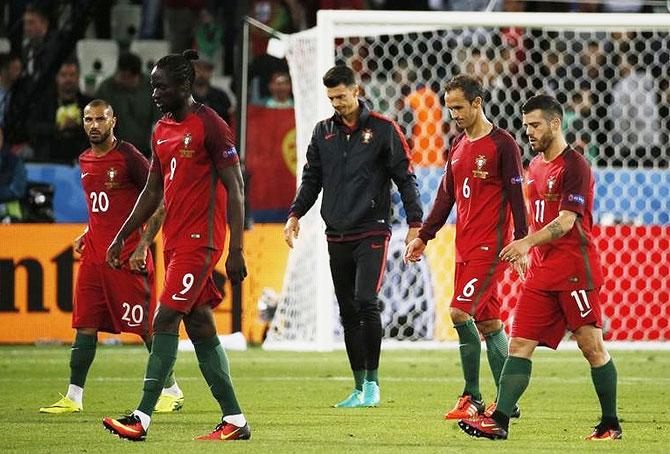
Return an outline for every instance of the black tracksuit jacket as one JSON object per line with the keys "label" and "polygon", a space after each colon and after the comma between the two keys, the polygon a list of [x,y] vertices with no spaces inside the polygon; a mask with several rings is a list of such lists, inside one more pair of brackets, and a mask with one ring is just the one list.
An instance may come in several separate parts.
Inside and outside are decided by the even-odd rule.
{"label": "black tracksuit jacket", "polygon": [[420,227],[422,219],[422,210],[416,178],[412,170],[409,158],[409,147],[397,123],[368,109],[364,102],[359,101],[361,110],[359,121],[356,127],[351,129],[345,125],[338,113],[320,122],[315,126],[307,152],[307,162],[303,169],[302,180],[291,208],[291,216],[301,217],[311,208],[323,187],[321,215],[326,224],[326,231],[329,241],[343,241],[361,238],[374,234],[390,235],[391,192],[391,180],[398,187],[407,217],[408,224],[412,227]]}

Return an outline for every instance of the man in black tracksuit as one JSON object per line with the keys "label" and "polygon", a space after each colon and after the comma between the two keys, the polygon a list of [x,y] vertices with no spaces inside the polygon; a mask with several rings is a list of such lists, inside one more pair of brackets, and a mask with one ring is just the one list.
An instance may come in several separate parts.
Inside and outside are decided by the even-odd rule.
{"label": "man in black tracksuit", "polygon": [[386,263],[387,244],[391,234],[390,219],[391,180],[398,187],[410,226],[405,243],[415,238],[423,218],[416,178],[411,169],[408,145],[398,125],[393,121],[368,109],[358,97],[359,89],[355,82],[353,71],[345,66],[335,66],[324,75],[323,80],[329,98],[336,113],[331,117],[318,123],[314,129],[300,185],[284,230],[285,239],[290,248],[299,231],[299,219],[311,208],[323,187],[321,214],[326,226],[331,272],[345,336],[345,343],[355,382],[355,388],[351,395],[335,407],[370,407],[379,405],[378,369],[382,332],[379,303],[377,297]]}

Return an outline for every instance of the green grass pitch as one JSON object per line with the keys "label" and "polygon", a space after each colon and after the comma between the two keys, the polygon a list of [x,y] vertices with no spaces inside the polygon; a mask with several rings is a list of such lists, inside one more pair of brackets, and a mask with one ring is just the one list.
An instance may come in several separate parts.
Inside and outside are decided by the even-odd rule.
{"label": "green grass pitch", "polygon": [[[267,352],[257,349],[229,354],[238,396],[253,430],[250,442],[226,443],[192,441],[193,436],[210,431],[220,418],[219,410],[200,374],[194,353],[179,352],[176,368],[177,378],[186,396],[185,406],[179,413],[155,416],[145,443],[123,441],[103,430],[102,416],[116,416],[134,408],[139,399],[147,353],[141,347],[123,346],[100,347],[87,381],[83,413],[71,415],[40,415],[37,408],[55,402],[66,389],[69,373],[69,347],[0,347],[0,388],[3,402],[0,414],[0,452],[91,453],[144,452],[176,453],[217,451],[266,453],[291,452],[403,453],[408,452],[494,452],[498,453],[581,452],[670,453],[670,351],[613,351],[619,374],[619,408],[625,435],[621,442],[587,442],[581,440],[598,420],[599,408],[585,360],[575,351],[551,352],[540,349],[535,355],[531,385],[521,400],[522,418],[511,425],[511,438],[506,441],[473,440],[460,431],[455,423],[441,418],[463,388],[457,351],[386,351],[382,353],[381,383],[382,407],[369,409],[334,409],[329,406],[347,395],[352,385],[344,352],[322,353]],[[485,358],[482,362],[482,388],[487,402],[495,390]]]}

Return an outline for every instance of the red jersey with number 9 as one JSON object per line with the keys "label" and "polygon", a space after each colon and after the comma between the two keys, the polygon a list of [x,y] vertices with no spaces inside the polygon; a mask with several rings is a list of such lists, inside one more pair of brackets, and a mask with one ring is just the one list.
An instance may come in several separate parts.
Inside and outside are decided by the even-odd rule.
{"label": "red jersey with number 9", "polygon": [[[145,184],[149,166],[147,159],[130,143],[121,141],[113,149],[101,156],[96,156],[90,148],[84,151],[79,158],[82,185],[86,196],[88,211],[88,231],[84,238],[83,262],[94,264],[104,264],[108,247],[131,212],[139,195]],[[126,238],[120,257],[121,261],[126,261],[137,246],[140,236],[140,229]]]}
{"label": "red jersey with number 9", "polygon": [[207,247],[220,250],[224,248],[225,236],[227,196],[218,172],[239,162],[230,129],[226,123],[210,108],[196,102],[185,118],[179,122],[174,120],[171,115],[166,115],[156,123],[152,136],[153,158],[150,171],[162,175],[166,214],[163,226],[164,249],[169,250],[180,248]]}
{"label": "red jersey with number 9", "polygon": [[599,256],[592,239],[594,187],[594,177],[586,158],[569,146],[557,157],[549,162],[545,162],[542,155],[536,156],[529,165],[527,180],[528,189],[527,193],[532,216],[531,224],[533,233],[555,220],[561,210],[574,211],[578,216],[572,229],[562,237],[531,249],[532,259],[525,285],[530,288],[560,291],[583,289],[587,290],[597,288],[602,285],[603,280]]}

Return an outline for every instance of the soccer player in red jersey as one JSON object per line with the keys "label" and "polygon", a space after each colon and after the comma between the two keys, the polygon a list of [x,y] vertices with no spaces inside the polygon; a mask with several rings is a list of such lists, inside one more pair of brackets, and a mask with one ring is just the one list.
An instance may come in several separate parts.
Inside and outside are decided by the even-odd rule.
{"label": "soccer player in red jersey", "polygon": [[603,341],[599,288],[603,282],[599,257],[592,238],[594,187],[594,177],[587,160],[566,143],[562,130],[563,109],[555,98],[542,94],[530,98],[523,106],[523,122],[532,149],[539,154],[530,163],[527,179],[529,201],[532,215],[532,234],[508,244],[500,253],[501,260],[515,263],[531,252],[531,262],[515,312],[511,333],[510,350],[501,375],[498,405],[493,415],[471,420],[459,420],[459,426],[470,435],[495,439],[507,439],[509,419],[512,409],[527,387],[530,379],[532,354],[539,344],[555,350],[568,328],[572,332],[582,353],[591,366],[591,374],[602,411],[601,420],[587,440],[607,440],[620,439],[622,434],[616,410],[617,371]]}
{"label": "soccer player in red jersey", "polygon": [[[132,209],[147,178],[149,163],[134,146],[127,142],[117,140],[114,135],[115,118],[112,108],[106,101],[98,99],[89,103],[84,109],[83,122],[91,146],[80,155],[81,178],[88,205],[89,220],[86,229],[74,242],[74,251],[81,254],[74,299],[73,326],[76,330],[76,337],[72,346],[70,364],[71,371],[70,382],[66,395],[52,406],[39,408],[42,413],[69,413],[82,411],[84,385],[88,371],[95,357],[98,331],[114,333],[126,332],[140,335],[150,351],[149,317],[154,308],[151,302],[151,288],[153,284],[153,261],[149,247],[161,225],[164,214],[163,207],[159,208],[147,223],[145,230],[138,228],[130,235],[121,252],[120,260],[123,265],[118,269],[109,268],[105,263],[106,248]],[[155,411],[166,412],[179,409],[183,403],[183,395],[171,374]]]}
{"label": "soccer player in red jersey", "polygon": [[112,266],[117,267],[122,246],[131,233],[148,218],[164,198],[166,214],[163,229],[165,269],[165,284],[153,322],[153,344],[146,371],[142,398],[135,412],[120,419],[104,418],[103,423],[107,429],[123,438],[142,441],[146,436],[154,406],[163,383],[176,358],[180,324],[183,320],[187,332],[193,343],[201,371],[223,413],[222,420],[211,433],[196,439],[231,441],[250,438],[250,430],[235,395],[226,355],[218,339],[212,309],[221,303],[221,295],[214,283],[212,274],[224,248],[226,219],[230,226],[229,250],[225,266],[228,279],[235,285],[240,283],[247,275],[242,249],[244,207],[243,184],[239,161],[229,127],[213,110],[193,100],[192,90],[195,74],[191,61],[198,58],[196,51],[188,50],[181,54],[171,54],[159,59],[151,74],[154,102],[164,114],[154,128],[151,141],[153,158],[147,183],[130,215],[107,250],[107,261]]}
{"label": "soccer player in red jersey", "polygon": [[[446,84],[445,102],[453,119],[464,132],[454,139],[448,156],[446,168],[431,212],[423,224],[416,239],[409,243],[405,252],[405,261],[419,261],[427,244],[445,223],[454,204],[456,204],[456,261],[454,293],[450,309],[450,315],[459,338],[459,346],[465,384],[464,390],[453,409],[445,414],[445,419],[462,419],[485,413],[485,409],[479,385],[479,374],[481,347],[480,332],[484,337],[487,347],[487,357],[497,388],[508,347],[503,325],[500,319],[500,300],[497,290],[498,281],[504,271],[505,265],[497,255],[512,238],[512,229],[515,238],[523,238],[527,232],[525,208],[522,190],[522,168],[519,148],[510,134],[488,121],[483,110],[484,90],[479,79],[461,74]],[[520,416],[517,408],[514,416]]]}

